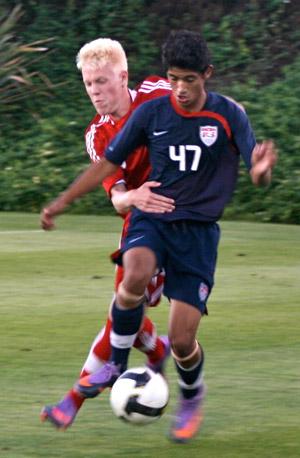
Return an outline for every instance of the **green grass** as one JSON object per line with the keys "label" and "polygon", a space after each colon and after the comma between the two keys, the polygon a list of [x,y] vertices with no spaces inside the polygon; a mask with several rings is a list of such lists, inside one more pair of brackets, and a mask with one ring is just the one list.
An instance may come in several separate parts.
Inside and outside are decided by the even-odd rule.
{"label": "green grass", "polygon": [[[300,447],[300,293],[299,289],[300,267],[300,227],[223,221],[215,288],[209,303],[209,317],[203,319],[199,335],[206,352],[206,379],[208,386],[205,423],[201,433],[194,442],[185,446],[170,443],[166,436],[176,398],[176,377],[171,361],[167,369],[171,390],[171,401],[166,413],[157,423],[144,427],[135,427],[124,424],[114,417],[109,406],[107,393],[85,404],[72,428],[63,434],[38,421],[42,404],[56,402],[75,381],[93,338],[104,321],[112,293],[114,269],[107,255],[117,247],[121,222],[117,217],[63,216],[58,221],[58,230],[47,234],[39,230],[37,215],[0,213],[0,359],[1,365],[0,456],[7,458],[43,457],[76,458],[110,457],[175,458],[189,457],[222,458],[298,458]],[[166,300],[151,312],[160,333],[166,333],[168,306]],[[134,349],[130,365],[142,363],[142,357]]]}

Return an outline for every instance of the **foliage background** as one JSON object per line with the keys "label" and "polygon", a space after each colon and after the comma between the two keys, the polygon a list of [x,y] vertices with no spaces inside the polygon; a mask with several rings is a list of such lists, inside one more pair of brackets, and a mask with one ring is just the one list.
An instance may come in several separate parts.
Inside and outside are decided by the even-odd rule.
{"label": "foliage background", "polygon": [[[170,0],[52,0],[26,0],[15,2],[0,1],[0,17],[8,17],[14,5],[22,5],[23,15],[16,24],[11,39],[29,43],[39,40],[53,38],[49,51],[44,57],[29,64],[28,71],[45,74],[53,86],[49,95],[38,92],[7,107],[0,107],[0,210],[13,211],[39,211],[42,205],[63,190],[88,163],[83,136],[84,130],[93,115],[93,109],[85,94],[80,75],[75,67],[75,55],[84,43],[100,36],[108,36],[122,41],[128,55],[130,72],[130,82],[132,86],[151,73],[164,74],[160,62],[160,46],[171,29],[186,28],[203,32],[212,51],[215,74],[209,88],[234,97],[245,106],[259,139],[274,138],[280,151],[280,160],[275,170],[273,184],[267,189],[254,189],[242,165],[239,185],[232,202],[224,216],[229,218],[291,223],[300,224],[300,136],[299,129],[300,107],[300,3],[296,0],[237,1],[233,0],[209,2],[204,0],[174,2]],[[72,212],[112,212],[111,207],[103,193],[94,192],[73,207]],[[6,45],[0,39],[0,55],[6,51]]]}

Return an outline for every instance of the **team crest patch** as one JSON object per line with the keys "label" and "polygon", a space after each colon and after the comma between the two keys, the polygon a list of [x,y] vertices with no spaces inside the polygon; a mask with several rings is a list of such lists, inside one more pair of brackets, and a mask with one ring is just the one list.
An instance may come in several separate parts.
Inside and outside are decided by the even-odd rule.
{"label": "team crest patch", "polygon": [[206,146],[210,146],[215,143],[216,139],[217,141],[218,133],[218,127],[216,126],[200,126],[200,138],[202,141]]}
{"label": "team crest patch", "polygon": [[207,298],[209,293],[209,289],[207,285],[205,283],[201,282],[199,289],[199,296],[201,301],[204,302]]}

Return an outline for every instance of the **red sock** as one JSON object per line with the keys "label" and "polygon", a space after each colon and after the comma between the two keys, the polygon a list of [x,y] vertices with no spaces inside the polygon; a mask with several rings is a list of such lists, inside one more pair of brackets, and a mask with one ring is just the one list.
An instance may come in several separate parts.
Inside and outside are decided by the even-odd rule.
{"label": "red sock", "polygon": [[[103,362],[109,361],[111,355],[110,334],[111,329],[112,325],[110,318],[108,318],[104,329],[103,333],[101,333],[99,338],[94,344],[94,346],[92,350],[93,354],[95,355],[97,359]],[[89,375],[90,372],[85,369],[85,366],[80,373],[80,378],[85,377],[83,376]]]}
{"label": "red sock", "polygon": [[78,410],[79,410],[85,400],[79,393],[72,388],[67,394],[67,396],[70,396],[74,402]]}
{"label": "red sock", "polygon": [[134,343],[134,347],[138,349],[147,355],[150,363],[155,363],[161,359],[164,355],[164,351],[165,347],[161,339],[156,335],[156,331],[154,323],[150,319],[147,315],[144,319],[142,326],[136,339]]}
{"label": "red sock", "polygon": [[111,355],[110,334],[111,329],[112,325],[110,318],[107,318],[107,321],[105,327],[104,333],[101,338],[96,344],[93,350],[93,352],[97,357],[99,359],[103,361],[107,361],[109,360]]}

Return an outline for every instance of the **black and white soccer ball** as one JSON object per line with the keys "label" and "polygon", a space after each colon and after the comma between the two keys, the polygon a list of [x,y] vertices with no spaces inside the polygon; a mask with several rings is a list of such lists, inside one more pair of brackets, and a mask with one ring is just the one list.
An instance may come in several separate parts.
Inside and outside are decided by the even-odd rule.
{"label": "black and white soccer ball", "polygon": [[161,417],[167,405],[169,397],[169,389],[166,381],[161,374],[154,372],[146,367],[135,367],[127,370],[118,378],[111,389],[110,400],[112,409],[116,416],[131,423],[138,424],[147,424],[152,422]]}

